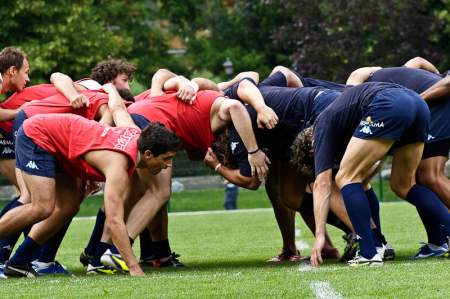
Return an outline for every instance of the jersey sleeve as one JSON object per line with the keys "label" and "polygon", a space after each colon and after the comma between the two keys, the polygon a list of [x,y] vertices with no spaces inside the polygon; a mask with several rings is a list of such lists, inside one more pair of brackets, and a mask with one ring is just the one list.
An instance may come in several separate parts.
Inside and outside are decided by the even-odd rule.
{"label": "jersey sleeve", "polygon": [[249,77],[245,77],[243,78],[228,88],[224,90],[224,95],[231,99],[235,99],[240,100],[239,96],[238,95],[238,90],[240,83],[244,81],[245,80],[249,81],[255,85],[255,86],[257,85],[255,81],[251,78]]}
{"label": "jersey sleeve", "polygon": [[259,87],[266,86],[272,86],[283,87],[287,87],[287,80],[285,76],[282,72],[277,72],[264,79],[259,85]]}

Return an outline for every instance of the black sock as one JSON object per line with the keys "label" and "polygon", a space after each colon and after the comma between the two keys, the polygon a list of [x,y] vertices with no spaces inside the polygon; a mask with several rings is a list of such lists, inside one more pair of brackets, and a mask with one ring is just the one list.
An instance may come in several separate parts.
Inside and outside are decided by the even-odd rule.
{"label": "black sock", "polygon": [[47,263],[54,262],[58,250],[67,231],[70,225],[71,221],[70,221],[45,243],[40,251],[39,262]]}
{"label": "black sock", "polygon": [[90,256],[94,256],[96,252],[96,248],[101,239],[102,233],[103,235],[104,224],[106,217],[105,213],[100,209],[99,210],[97,214],[96,221],[88,244],[86,248],[85,249],[85,253]]}
{"label": "black sock", "polygon": [[167,257],[171,255],[171,250],[168,238],[164,240],[158,241],[153,241],[154,248],[155,252],[155,258],[163,258]]}
{"label": "black sock", "polygon": [[150,231],[146,228],[141,233],[139,237],[140,239],[140,259],[143,260],[150,257],[154,257],[154,248],[153,243],[151,237]]}

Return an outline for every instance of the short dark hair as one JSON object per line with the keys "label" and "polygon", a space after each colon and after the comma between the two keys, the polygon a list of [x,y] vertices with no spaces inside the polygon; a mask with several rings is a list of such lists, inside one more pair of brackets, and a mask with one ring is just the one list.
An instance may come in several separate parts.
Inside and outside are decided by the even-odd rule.
{"label": "short dark hair", "polygon": [[118,59],[109,59],[98,63],[91,71],[90,79],[91,78],[96,81],[102,85],[112,81],[120,74],[126,74],[130,80],[135,72],[135,67],[130,63],[124,60]]}
{"label": "short dark hair", "polygon": [[143,129],[141,134],[137,142],[139,152],[143,153],[147,150],[150,150],[154,156],[157,156],[164,153],[171,151],[176,151],[180,149],[181,145],[180,139],[176,135],[170,131],[162,124],[158,122],[150,122],[148,126]]}
{"label": "short dark hair", "polygon": [[26,54],[17,48],[11,47],[5,47],[0,53],[0,73],[5,73],[11,66],[15,66],[18,70],[22,67],[24,61],[27,57]]}
{"label": "short dark hair", "polygon": [[314,173],[315,169],[314,164],[313,136],[313,126],[310,126],[301,131],[297,136],[293,143],[291,147],[291,162],[296,168],[299,173],[304,176],[312,180],[314,179]]}

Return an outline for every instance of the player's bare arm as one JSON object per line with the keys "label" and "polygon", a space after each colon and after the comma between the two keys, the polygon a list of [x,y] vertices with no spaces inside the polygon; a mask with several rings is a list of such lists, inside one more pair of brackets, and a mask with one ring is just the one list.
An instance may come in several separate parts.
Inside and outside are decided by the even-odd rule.
{"label": "player's bare arm", "polygon": [[381,69],[381,67],[376,66],[374,67],[365,67],[359,68],[352,72],[348,78],[346,82],[346,85],[351,85],[355,86],[365,82],[374,72]]}
{"label": "player's bare arm", "polygon": [[261,182],[257,176],[248,177],[241,175],[238,169],[231,169],[221,164],[218,160],[212,149],[208,148],[207,154],[205,155],[204,162],[205,164],[213,169],[219,174],[232,183],[236,185],[247,189],[256,190],[260,186]]}
{"label": "player's bare arm", "polygon": [[437,69],[435,65],[434,65],[429,61],[421,57],[415,57],[411,59],[404,64],[405,67],[413,68],[417,68],[421,69],[437,74],[439,74],[439,70]]}
{"label": "player's bare arm", "polygon": [[326,221],[330,206],[330,202],[332,191],[332,170],[330,169],[319,174],[316,178],[313,189],[314,199],[314,211],[316,227],[315,237],[315,241],[313,247],[311,257],[311,263],[314,267],[318,267],[323,261],[321,255],[322,250],[325,243],[326,225]]}
{"label": "player's bare arm", "polygon": [[269,107],[265,103],[264,99],[261,93],[257,87],[253,83],[248,80],[244,80],[239,83],[237,93],[240,99],[254,108],[257,113],[257,123],[259,128],[265,127],[268,129],[273,129],[279,121],[278,117],[274,111]]}
{"label": "player's bare arm", "polygon": [[109,100],[108,101],[108,107],[113,119],[116,126],[121,127],[130,127],[140,129],[135,124],[128,112],[126,108],[125,104],[114,85],[110,83],[103,85],[103,90],[108,93]]}
{"label": "player's bare arm", "polygon": [[51,75],[50,80],[57,90],[63,94],[69,101],[74,108],[80,108],[84,106],[89,107],[89,101],[85,95],[79,93],[78,90],[83,90],[84,88],[73,82],[73,80],[68,76],[62,73],[56,72]]}
{"label": "player's bare arm", "polygon": [[[270,161],[261,149],[259,149],[252,127],[250,117],[246,109],[242,103],[238,101],[224,98],[218,98],[222,100],[218,103],[217,99],[215,104],[220,104],[217,116],[224,123],[233,123],[248,152],[248,160],[250,164],[252,172],[252,176],[257,175],[260,181],[264,181],[268,173],[268,165]],[[215,131],[213,125],[212,127],[213,131]]]}

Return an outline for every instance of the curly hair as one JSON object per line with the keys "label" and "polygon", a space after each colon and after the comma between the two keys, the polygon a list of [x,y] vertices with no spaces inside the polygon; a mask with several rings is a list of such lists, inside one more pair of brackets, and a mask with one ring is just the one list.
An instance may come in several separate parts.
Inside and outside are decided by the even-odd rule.
{"label": "curly hair", "polygon": [[293,143],[291,147],[291,162],[296,168],[298,172],[304,176],[313,180],[314,176],[314,162],[313,139],[313,126],[310,126],[301,131],[297,136]]}
{"label": "curly hair", "polygon": [[27,57],[25,53],[18,49],[13,47],[7,47],[0,51],[0,73],[5,73],[11,66],[15,66],[15,67],[18,71],[22,66],[24,62],[24,60],[28,58]]}
{"label": "curly hair", "polygon": [[230,145],[230,141],[228,131],[229,130],[225,129],[215,137],[216,138],[211,147],[214,153],[221,164],[226,167],[232,169],[238,169],[237,160],[233,157]]}
{"label": "curly hair", "polygon": [[108,59],[108,60],[100,62],[91,70],[90,78],[98,82],[102,85],[112,81],[120,74],[126,74],[130,81],[135,71],[135,67],[128,62],[124,60],[112,59]]}

